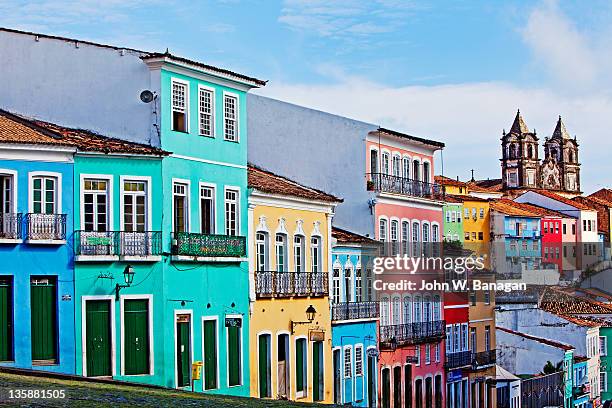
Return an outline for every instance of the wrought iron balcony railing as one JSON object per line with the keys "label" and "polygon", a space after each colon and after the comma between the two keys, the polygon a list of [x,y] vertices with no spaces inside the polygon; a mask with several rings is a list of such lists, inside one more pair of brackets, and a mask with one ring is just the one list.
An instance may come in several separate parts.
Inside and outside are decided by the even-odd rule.
{"label": "wrought iron balcony railing", "polygon": [[172,249],[172,255],[202,257],[246,257],[246,238],[242,236],[235,236],[194,233],[181,232],[173,234]]}
{"label": "wrought iron balcony railing", "polygon": [[257,297],[287,297],[324,296],[328,295],[328,272],[287,272],[265,271],[255,271],[255,288]]}
{"label": "wrought iron balcony railing", "polygon": [[475,369],[481,367],[488,366],[492,365],[496,363],[496,349],[492,349],[487,351],[472,353],[472,365]]}
{"label": "wrought iron balcony railing", "polygon": [[0,239],[22,239],[22,221],[23,217],[21,213],[0,213]]}
{"label": "wrought iron balcony railing", "polygon": [[66,239],[66,214],[48,214],[28,213],[26,216],[26,239],[32,241],[41,241],[45,240],[50,241],[61,241]]}
{"label": "wrought iron balcony railing", "polygon": [[378,318],[380,313],[379,302],[373,301],[364,301],[362,302],[345,302],[332,304],[332,320],[335,321],[345,320],[364,319]]}
{"label": "wrought iron balcony railing", "polygon": [[448,353],[446,355],[445,367],[449,369],[460,368],[458,367],[470,366],[472,362],[472,352],[468,350],[466,351],[462,351],[458,352]]}
{"label": "wrought iron balcony railing", "polygon": [[407,195],[407,196],[422,197],[435,199],[439,199],[443,197],[443,190],[441,185],[408,178],[381,173],[367,173],[367,186],[369,190]]}
{"label": "wrought iron balcony railing", "polygon": [[381,347],[388,348],[396,345],[435,342],[441,340],[445,337],[445,320],[439,320],[437,321],[400,324],[394,325],[385,325],[380,327],[380,335]]}
{"label": "wrought iron balcony railing", "polygon": [[162,237],[160,231],[127,232],[121,231],[108,231],[104,232],[92,231],[75,231],[75,253],[79,256],[132,256],[137,257],[158,256],[162,254]]}

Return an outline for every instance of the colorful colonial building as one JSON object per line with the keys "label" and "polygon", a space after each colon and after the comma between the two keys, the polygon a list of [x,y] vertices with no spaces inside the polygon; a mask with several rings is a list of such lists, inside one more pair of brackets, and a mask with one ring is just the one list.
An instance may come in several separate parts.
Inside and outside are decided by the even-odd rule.
{"label": "colorful colonial building", "polygon": [[[249,337],[251,356],[249,363],[250,379],[250,393],[253,397],[288,399],[295,401],[333,403],[334,388],[332,371],[331,324],[329,293],[331,254],[331,227],[335,206],[343,200],[297,183],[257,167],[250,166],[248,171],[250,240],[251,246],[249,269],[250,293],[249,319],[250,323]],[[362,352],[360,362],[362,369],[365,356]]]}

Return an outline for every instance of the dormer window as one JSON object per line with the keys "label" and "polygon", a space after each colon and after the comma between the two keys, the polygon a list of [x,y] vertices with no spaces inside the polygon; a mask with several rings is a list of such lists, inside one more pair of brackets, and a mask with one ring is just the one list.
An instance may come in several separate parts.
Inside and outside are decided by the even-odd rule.
{"label": "dormer window", "polygon": [[188,83],[174,79],[172,81],[172,130],[180,132],[188,133]]}
{"label": "dormer window", "polygon": [[229,141],[238,142],[239,138],[238,127],[238,99],[237,95],[231,94],[224,94],[224,138]]}

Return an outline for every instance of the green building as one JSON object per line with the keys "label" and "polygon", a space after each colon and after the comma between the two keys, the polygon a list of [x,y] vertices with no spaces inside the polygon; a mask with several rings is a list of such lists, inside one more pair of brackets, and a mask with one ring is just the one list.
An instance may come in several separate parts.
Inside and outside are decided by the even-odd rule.
{"label": "green building", "polygon": [[464,241],[463,215],[463,202],[460,198],[450,195],[446,195],[445,200],[445,204],[443,207],[443,213],[444,217],[443,224],[443,237],[446,242],[460,242],[462,245]]}
{"label": "green building", "polygon": [[606,401],[612,401],[612,327],[600,327],[600,346],[601,358],[600,362],[601,388],[601,399],[602,403]]}

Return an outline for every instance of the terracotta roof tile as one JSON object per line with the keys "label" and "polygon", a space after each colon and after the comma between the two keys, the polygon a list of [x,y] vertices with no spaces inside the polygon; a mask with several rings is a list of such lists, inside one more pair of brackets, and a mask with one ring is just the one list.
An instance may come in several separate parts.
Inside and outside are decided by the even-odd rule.
{"label": "terracotta roof tile", "polygon": [[607,201],[612,202],[612,189],[604,188],[601,189],[591,194],[589,197],[596,197]]}
{"label": "terracotta roof tile", "polygon": [[149,145],[141,144],[103,136],[87,130],[68,128],[47,122],[26,118],[0,109],[0,143],[14,143],[35,144],[54,145],[72,147],[80,151],[93,151],[107,153],[140,154],[164,156],[170,153]]}
{"label": "terracotta roof tile", "polygon": [[591,210],[591,208],[581,203],[565,197],[551,191],[540,189],[526,190],[528,191],[532,191],[537,193],[541,195],[555,200],[568,205],[572,206],[577,209],[584,210]]}
{"label": "terracotta roof tile", "polygon": [[332,237],[336,239],[338,242],[349,243],[369,244],[376,245],[381,245],[381,242],[358,234],[349,231],[338,227],[332,226]]}
{"label": "terracotta roof tile", "polygon": [[329,202],[334,202],[338,203],[343,201],[342,199],[313,188],[308,187],[291,180],[255,166],[252,164],[248,164],[248,186],[263,192],[271,194],[294,196],[308,199]]}
{"label": "terracotta roof tile", "polygon": [[445,194],[444,197],[444,201],[457,203],[470,202],[489,202],[489,200],[484,198],[477,197],[468,195],[461,195]]}
{"label": "terracotta roof tile", "polygon": [[612,305],[608,305],[585,297],[577,296],[562,290],[551,287],[545,290],[539,302],[539,307],[544,310],[559,315],[587,315],[608,314],[612,315]]}
{"label": "terracotta roof tile", "polygon": [[588,196],[590,197],[577,197],[573,198],[573,201],[576,201],[588,206],[597,211],[597,223],[599,231],[604,233],[609,234],[610,218],[610,208],[612,208],[612,203],[600,198],[595,196],[594,197]]}
{"label": "terracotta roof tile", "polygon": [[532,204],[526,203],[522,203],[514,202],[519,208],[527,210],[532,212],[542,217],[566,218],[576,219],[575,217],[569,216],[559,212],[542,207]]}
{"label": "terracotta roof tile", "polygon": [[465,187],[467,186],[467,183],[441,175],[438,175],[434,177],[434,179],[435,183],[446,186]]}
{"label": "terracotta roof tile", "polygon": [[507,215],[513,216],[526,217],[541,217],[531,209],[524,207],[518,203],[511,200],[505,199],[499,199],[497,200],[491,201],[490,205],[491,209]]}
{"label": "terracotta roof tile", "polygon": [[521,337],[538,342],[542,344],[548,345],[553,347],[562,349],[566,351],[575,349],[573,346],[547,339],[520,332],[515,331],[510,329],[499,326],[497,326],[496,329],[505,332]]}
{"label": "terracotta roof tile", "polygon": [[503,184],[501,179],[488,179],[486,180],[477,180],[473,182],[469,182],[468,185],[469,189],[475,191],[479,191],[486,192],[484,191],[495,192],[502,192]]}

